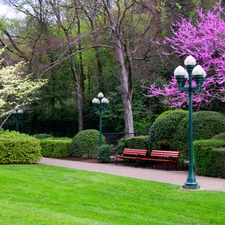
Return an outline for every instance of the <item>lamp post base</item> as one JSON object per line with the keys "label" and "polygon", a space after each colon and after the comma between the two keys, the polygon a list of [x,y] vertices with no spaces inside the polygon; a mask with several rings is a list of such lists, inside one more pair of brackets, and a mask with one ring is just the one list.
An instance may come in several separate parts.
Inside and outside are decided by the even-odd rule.
{"label": "lamp post base", "polygon": [[185,189],[191,189],[195,190],[200,189],[200,185],[196,184],[188,185],[189,184],[184,184],[182,188]]}

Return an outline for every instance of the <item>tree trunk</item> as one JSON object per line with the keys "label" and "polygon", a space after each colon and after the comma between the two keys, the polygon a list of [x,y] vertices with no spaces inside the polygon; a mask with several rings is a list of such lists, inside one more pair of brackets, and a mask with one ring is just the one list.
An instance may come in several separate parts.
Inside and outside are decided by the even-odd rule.
{"label": "tree trunk", "polygon": [[133,116],[131,102],[132,97],[133,89],[132,87],[129,87],[129,79],[128,72],[125,65],[124,56],[123,58],[122,44],[119,35],[117,31],[118,30],[116,26],[117,23],[114,17],[113,12],[113,1],[108,1],[107,7],[106,7],[111,25],[112,32],[112,36],[114,41],[114,49],[116,57],[116,59],[119,71],[120,78],[121,92],[123,108],[124,112],[125,124],[125,132],[128,133],[128,136],[133,137],[134,135],[133,120]]}
{"label": "tree trunk", "polygon": [[121,93],[123,106],[125,122],[125,129],[126,133],[129,133],[128,136],[134,136],[133,133],[134,133],[133,124],[133,116],[131,104],[132,94],[132,92],[129,92],[129,82],[128,73],[126,69],[122,51],[121,48],[121,43],[119,39],[115,34],[114,37],[114,45],[117,63],[119,69],[121,88]]}
{"label": "tree trunk", "polygon": [[[76,69],[74,61],[74,57],[72,56],[70,56],[71,69],[72,71],[75,82],[76,88],[77,107],[78,113],[78,131],[82,131],[83,129],[83,112],[82,108],[83,104],[83,100],[81,92],[80,80],[78,75]],[[72,55],[72,53],[69,54]]]}

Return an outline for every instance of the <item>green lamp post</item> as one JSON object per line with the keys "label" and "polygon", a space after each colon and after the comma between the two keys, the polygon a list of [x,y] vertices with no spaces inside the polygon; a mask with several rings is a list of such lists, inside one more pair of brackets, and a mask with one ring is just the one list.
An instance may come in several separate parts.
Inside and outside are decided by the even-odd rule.
{"label": "green lamp post", "polygon": [[18,108],[15,108],[15,111],[13,113],[14,116],[16,121],[16,130],[18,133],[19,119],[21,116],[23,112],[24,111]]}
{"label": "green lamp post", "polygon": [[[189,97],[189,157],[188,174],[187,179],[183,186],[183,189],[199,189],[200,187],[197,182],[195,177],[194,170],[193,139],[193,128],[192,107],[192,100],[193,92],[200,91],[202,90],[202,85],[205,79],[206,74],[203,68],[199,65],[195,66],[196,65],[196,61],[193,56],[189,56],[185,59],[184,63],[186,67],[187,71],[181,66],[179,66],[175,69],[174,74],[177,80],[178,85],[178,89],[182,91],[187,92]],[[196,81],[196,86],[193,86],[192,80]],[[187,79],[188,81],[188,86],[185,86]]]}
{"label": "green lamp post", "polygon": [[102,92],[100,92],[97,97],[92,100],[94,110],[97,111],[99,111],[100,115],[99,129],[100,129],[99,146],[102,146],[102,113],[107,110],[109,102],[110,101],[106,98],[104,96]]}

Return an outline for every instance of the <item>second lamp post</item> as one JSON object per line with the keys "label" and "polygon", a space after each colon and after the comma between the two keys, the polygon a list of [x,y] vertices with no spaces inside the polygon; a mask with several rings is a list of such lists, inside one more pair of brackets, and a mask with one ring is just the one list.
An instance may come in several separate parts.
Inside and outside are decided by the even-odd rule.
{"label": "second lamp post", "polygon": [[15,118],[16,122],[16,130],[18,133],[19,119],[21,116],[23,112],[23,110],[18,108],[15,108],[15,111],[12,113]]}
{"label": "second lamp post", "polygon": [[99,127],[100,131],[99,146],[102,146],[102,113],[107,110],[109,102],[110,101],[106,98],[104,96],[102,92],[100,92],[97,97],[92,100],[94,110],[99,111],[100,115]]}
{"label": "second lamp post", "polygon": [[[200,187],[196,181],[194,171],[193,140],[193,129],[192,108],[192,96],[194,91],[201,91],[202,89],[202,85],[204,81],[206,74],[203,68],[199,65],[195,66],[196,65],[196,61],[192,56],[188,56],[185,60],[184,63],[186,67],[187,71],[181,66],[179,66],[175,69],[174,74],[177,80],[178,85],[178,89],[182,91],[187,92],[189,97],[189,159],[188,174],[187,181],[183,184],[183,189],[199,189]],[[197,86],[193,86],[192,81],[192,77],[195,81]],[[188,84],[187,86],[185,85],[187,80],[188,80]]]}

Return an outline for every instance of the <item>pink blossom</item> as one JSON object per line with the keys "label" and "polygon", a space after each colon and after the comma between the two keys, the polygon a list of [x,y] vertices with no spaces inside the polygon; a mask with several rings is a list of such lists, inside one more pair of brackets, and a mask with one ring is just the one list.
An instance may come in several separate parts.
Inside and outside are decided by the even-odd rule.
{"label": "pink blossom", "polygon": [[[198,109],[202,106],[206,106],[215,99],[219,99],[220,101],[225,102],[225,87],[224,89],[225,80],[225,23],[224,19],[225,15],[225,10],[221,6],[221,0],[214,6],[212,11],[209,10],[205,12],[201,9],[197,9],[198,18],[194,23],[191,19],[181,18],[180,22],[172,23],[171,29],[173,33],[173,37],[166,37],[160,45],[170,45],[172,51],[168,52],[163,52],[164,55],[170,55],[175,54],[181,56],[185,56],[192,55],[201,66],[205,69],[207,76],[203,85],[202,92],[193,92],[193,103],[194,109]],[[165,98],[162,102],[168,105],[172,108],[179,108],[186,107],[188,103],[187,100],[187,93],[178,91],[177,82],[173,76],[169,84],[165,84],[162,89],[158,88],[156,84],[153,84],[147,88],[148,92],[147,97],[164,96]],[[194,81],[192,85],[196,85]]]}

